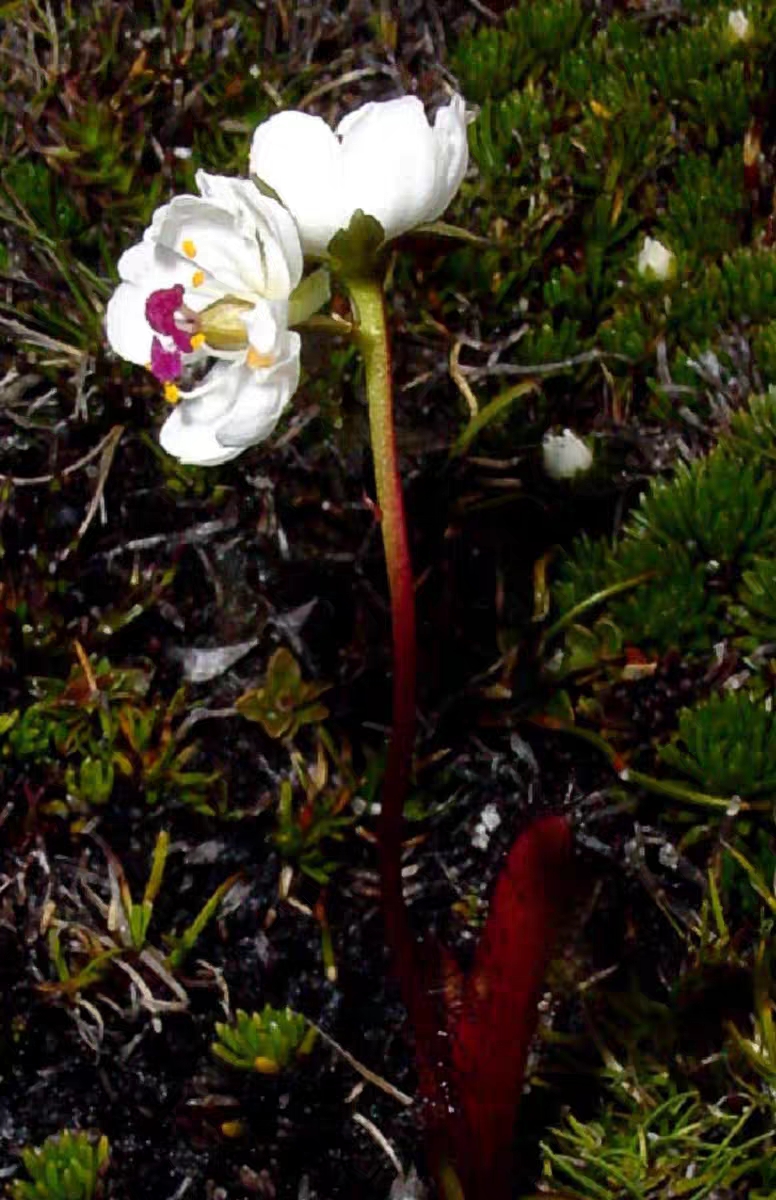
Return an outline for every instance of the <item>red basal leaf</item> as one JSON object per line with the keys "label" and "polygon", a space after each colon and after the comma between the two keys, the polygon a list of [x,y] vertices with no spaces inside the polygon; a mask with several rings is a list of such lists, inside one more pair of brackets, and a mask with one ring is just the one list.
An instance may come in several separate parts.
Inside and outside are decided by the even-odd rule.
{"label": "red basal leaf", "polygon": [[465,984],[451,1043],[452,1084],[457,1095],[459,1112],[451,1121],[448,1137],[451,1156],[466,1200],[499,1200],[510,1197],[514,1174],[513,1149],[515,1120],[523,1085],[526,1060],[538,1019],[537,1007],[546,969],[569,893],[572,840],[569,824],[563,817],[551,816],[538,819],[517,837],[497,881],[488,918]]}

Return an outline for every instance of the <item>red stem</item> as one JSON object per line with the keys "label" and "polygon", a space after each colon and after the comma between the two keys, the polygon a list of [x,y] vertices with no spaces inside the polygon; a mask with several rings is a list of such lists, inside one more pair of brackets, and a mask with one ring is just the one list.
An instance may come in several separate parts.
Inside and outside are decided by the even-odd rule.
{"label": "red stem", "polygon": [[437,956],[426,948],[422,952],[413,935],[403,895],[401,868],[404,805],[409,785],[415,733],[416,645],[414,587],[394,429],[390,348],[381,284],[371,281],[350,281],[349,288],[358,316],[358,340],[365,362],[375,480],[391,602],[393,653],[393,724],[388,749],[377,832],[382,906],[386,943],[415,1036],[420,1093],[430,1110],[428,1117],[431,1128],[441,1126],[448,1102],[445,1091],[447,1081],[444,1002],[440,994]]}
{"label": "red stem", "polygon": [[442,1196],[449,1200],[507,1200],[512,1176],[512,1134],[528,1051],[536,1023],[538,994],[565,896],[571,843],[568,825],[562,818],[542,818],[517,838],[497,883],[491,909],[470,975],[465,980],[451,957],[435,946],[420,947],[413,934],[403,896],[401,861],[404,805],[410,779],[415,730],[416,635],[413,579],[394,432],[390,351],[382,288],[378,282],[358,280],[348,282],[358,319],[358,337],[365,363],[375,477],[391,602],[393,649],[393,727],[388,749],[378,833],[381,892],[386,941],[415,1036],[420,1095],[425,1105],[429,1156]]}

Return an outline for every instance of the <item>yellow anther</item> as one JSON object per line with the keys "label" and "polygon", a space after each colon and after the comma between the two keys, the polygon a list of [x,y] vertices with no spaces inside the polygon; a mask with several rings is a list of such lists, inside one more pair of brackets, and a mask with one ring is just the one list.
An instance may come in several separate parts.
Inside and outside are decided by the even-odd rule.
{"label": "yellow anther", "polygon": [[190,258],[194,258],[196,255],[196,247],[194,242],[190,239],[185,239],[181,245],[184,254]]}
{"label": "yellow anther", "polygon": [[164,397],[167,402],[171,404],[176,404],[180,398],[180,392],[177,386],[173,383],[168,382],[164,386]]}
{"label": "yellow anther", "polygon": [[190,341],[192,350],[196,350],[202,347],[206,343],[206,338],[204,333],[199,332],[192,335]]}
{"label": "yellow anther", "polygon": [[195,287],[200,287],[204,283],[205,279],[205,272],[201,270],[194,271],[192,278],[192,285]]}
{"label": "yellow anther", "polygon": [[249,346],[246,356],[246,364],[253,369],[268,367],[272,366],[275,361],[274,357],[270,354],[262,354],[256,351],[253,346]]}

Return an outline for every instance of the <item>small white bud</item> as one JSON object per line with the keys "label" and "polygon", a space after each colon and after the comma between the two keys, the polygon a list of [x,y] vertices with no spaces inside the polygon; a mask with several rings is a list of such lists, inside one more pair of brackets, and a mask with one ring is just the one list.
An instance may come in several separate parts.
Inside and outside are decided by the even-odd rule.
{"label": "small white bud", "polygon": [[637,271],[646,278],[661,281],[667,280],[673,276],[676,268],[674,253],[658,240],[645,236],[643,245],[637,260]]}
{"label": "small white bud", "polygon": [[542,453],[544,469],[551,478],[557,480],[572,478],[578,474],[588,471],[593,461],[593,455],[586,443],[568,428],[559,434],[546,433],[542,441]]}
{"label": "small white bud", "polygon": [[737,9],[729,12],[728,17],[728,28],[730,36],[736,41],[748,41],[752,34],[752,29],[750,21],[742,9]]}

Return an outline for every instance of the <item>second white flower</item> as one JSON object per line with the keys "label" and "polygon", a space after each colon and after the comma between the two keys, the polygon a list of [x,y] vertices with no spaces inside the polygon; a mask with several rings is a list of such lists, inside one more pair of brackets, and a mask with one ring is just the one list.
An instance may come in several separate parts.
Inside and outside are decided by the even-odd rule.
{"label": "second white flower", "polygon": [[468,164],[467,121],[464,100],[457,94],[437,112],[432,126],[427,119],[421,101],[414,96],[365,105],[344,117],[334,132],[321,118],[292,110],[277,114],[258,127],[252,140],[250,172],[274,191],[296,219],[305,253],[322,254],[336,232],[348,226],[351,217],[358,209],[380,221],[387,240],[442,215],[459,188]]}

